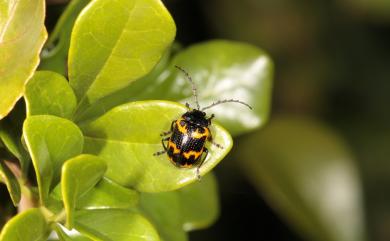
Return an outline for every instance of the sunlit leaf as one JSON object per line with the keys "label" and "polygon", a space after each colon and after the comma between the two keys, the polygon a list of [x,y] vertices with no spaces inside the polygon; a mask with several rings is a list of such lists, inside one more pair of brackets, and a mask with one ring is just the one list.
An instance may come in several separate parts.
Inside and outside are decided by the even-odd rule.
{"label": "sunlit leaf", "polygon": [[[116,182],[127,187],[132,187],[139,191],[146,192],[156,192],[174,190],[192,182],[197,181],[196,168],[179,168],[172,164],[166,155],[154,156],[153,154],[162,150],[161,138],[160,133],[167,131],[170,127],[172,121],[178,118],[188,110],[185,107],[174,102],[162,101],[141,101],[139,102],[132,102],[115,108],[96,120],[81,125],[85,139],[85,143],[84,152],[94,154],[103,157],[107,162],[108,168],[106,176]],[[230,136],[223,128],[216,124],[211,125],[211,132],[215,142],[220,144],[223,148],[219,148],[213,145],[207,145],[209,153],[204,163],[200,169],[200,174],[204,175],[217,165],[230,150],[232,146],[232,140]]]}
{"label": "sunlit leaf", "polygon": [[[194,81],[198,89],[200,106],[205,107],[218,100],[231,99],[241,100],[252,106],[253,110],[236,103],[222,104],[207,111],[216,115],[216,119],[234,135],[250,131],[263,125],[267,120],[269,115],[273,72],[273,66],[271,61],[266,53],[254,46],[242,43],[229,41],[216,40],[192,46],[181,52],[171,60],[172,64],[169,71],[170,75],[159,88],[169,89],[172,92],[164,91],[165,98],[174,98],[186,102],[192,103],[192,107],[196,106],[193,102],[191,96],[191,90],[184,74],[177,70],[172,65],[177,65],[185,69],[190,75]],[[168,73],[164,73],[166,77]]]}
{"label": "sunlit leaf", "polygon": [[186,231],[194,230],[204,228],[210,226],[217,218],[219,211],[218,196],[215,177],[211,173],[201,178],[203,179],[199,182],[194,183],[175,191],[158,193],[141,193],[140,206],[142,211],[153,223],[157,229],[162,239],[167,240],[174,241],[189,240]]}
{"label": "sunlit leaf", "polygon": [[49,115],[38,115],[28,117],[24,123],[23,134],[27,147],[31,155],[37,178],[39,190],[40,200],[44,203],[47,198],[50,189],[56,185],[60,179],[61,168],[64,161],[81,153],[83,146],[83,137],[81,132],[77,126],[69,120]]}
{"label": "sunlit leaf", "polygon": [[64,241],[93,241],[93,240],[81,234],[76,230],[74,230],[74,229],[70,231],[61,225],[57,223],[53,228],[57,234],[59,239],[55,239],[57,240]]}
{"label": "sunlit leaf", "polygon": [[243,105],[235,103],[222,104],[206,111],[210,114],[214,113],[217,119],[231,134],[236,135],[248,132],[263,125],[269,117],[273,72],[273,65],[267,54],[257,47],[239,42],[216,40],[191,46],[180,52],[171,60],[167,68],[166,59],[159,64],[166,69],[157,71],[137,82],[101,100],[89,109],[83,118],[85,119],[99,116],[115,106],[129,101],[151,99],[165,99],[191,103],[192,107],[196,109],[196,105],[193,101],[191,85],[184,74],[173,66],[178,65],[187,71],[195,83],[201,108],[205,107],[218,100],[229,99],[241,100],[252,106],[253,111]]}
{"label": "sunlit leaf", "polygon": [[75,222],[76,229],[87,236],[95,240],[104,240],[127,241],[152,241],[159,240],[158,235],[153,226],[142,216],[131,211],[116,209],[108,209],[106,210],[93,210],[79,211],[76,217]]}
{"label": "sunlit leaf", "polygon": [[78,121],[80,122],[92,119],[102,115],[114,107],[131,101],[146,99],[159,99],[157,95],[153,97],[147,98],[141,98],[139,94],[149,90],[154,91],[154,87],[160,75],[164,72],[168,65],[170,61],[171,55],[171,51],[169,48],[165,53],[157,65],[147,75],[136,81],[132,82],[132,84],[125,88],[117,91],[99,100],[87,108],[86,108],[84,112],[78,115]]}
{"label": "sunlit leaf", "polygon": [[33,208],[19,214],[6,223],[1,232],[0,237],[0,241],[41,241],[45,240],[48,236],[50,231],[49,226],[40,210],[41,209]]}
{"label": "sunlit leaf", "polygon": [[32,75],[39,61],[39,54],[47,35],[44,25],[45,7],[45,1],[41,0],[33,1],[21,0],[0,1],[0,93],[0,120],[9,113],[17,101],[23,94],[24,86]]}
{"label": "sunlit leaf", "polygon": [[26,86],[25,95],[28,116],[33,115],[53,115],[69,119],[71,118],[76,107],[76,98],[66,79],[62,76],[54,72],[46,71],[37,71]]}
{"label": "sunlit leaf", "polygon": [[194,183],[176,191],[178,194],[181,205],[181,214],[183,218],[183,222],[182,226],[184,230],[188,231],[205,228],[211,225],[215,222],[218,217],[219,213],[219,203],[217,186],[217,182],[215,176],[211,173],[207,175],[199,182]]}
{"label": "sunlit leaf", "polygon": [[184,241],[188,240],[188,235],[183,229],[183,218],[181,214],[181,206],[182,204],[180,199],[176,192],[163,192],[161,193],[142,193],[140,202],[142,210],[148,218],[154,225],[159,233],[161,239],[168,241]]}
{"label": "sunlit leaf", "polygon": [[171,16],[159,0],[123,0],[113,1],[97,0],[91,2],[77,18],[72,33],[69,55],[69,75],[70,83],[80,103],[78,113],[82,112],[84,108],[102,98],[128,85],[137,79],[147,74],[159,60],[167,47],[171,44],[175,35],[175,26]]}
{"label": "sunlit leaf", "polygon": [[66,161],[62,167],[61,182],[62,192],[62,196],[67,216],[66,223],[67,228],[73,228],[73,221],[74,213],[76,205],[78,198],[93,188],[96,184],[102,177],[107,167],[105,163],[102,159],[95,156],[91,155],[82,154]]}
{"label": "sunlit leaf", "polygon": [[105,209],[109,208],[124,209],[128,209],[135,206],[138,202],[139,197],[137,192],[131,189],[129,189],[115,183],[107,178],[103,178],[95,187],[80,198],[77,203],[77,209]]}

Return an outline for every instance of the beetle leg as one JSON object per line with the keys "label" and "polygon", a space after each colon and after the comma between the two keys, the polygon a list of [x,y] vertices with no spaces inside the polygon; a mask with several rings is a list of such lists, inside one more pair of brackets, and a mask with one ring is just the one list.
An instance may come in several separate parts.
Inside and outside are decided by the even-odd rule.
{"label": "beetle leg", "polygon": [[176,121],[174,121],[176,120],[172,121],[171,126],[169,131],[164,132],[159,135],[161,136],[165,136],[171,134],[173,132],[173,128],[174,124]]}
{"label": "beetle leg", "polygon": [[167,151],[167,148],[164,142],[164,141],[168,141],[170,137],[165,137],[167,138],[164,138],[161,140],[164,150]]}
{"label": "beetle leg", "polygon": [[157,152],[152,155],[155,156],[161,155],[167,152],[167,148],[164,142],[164,141],[168,141],[170,137],[165,137],[167,138],[163,138],[161,141],[161,142],[163,146],[164,150],[160,151]]}
{"label": "beetle leg", "polygon": [[196,172],[198,180],[202,179],[201,178],[200,173],[200,169],[207,157],[208,153],[208,150],[205,146],[204,148],[204,152],[205,154],[201,161],[197,167]]}
{"label": "beetle leg", "polygon": [[223,149],[225,148],[221,145],[213,141],[211,141],[212,144],[218,148]]}
{"label": "beetle leg", "polygon": [[210,134],[207,140],[212,144],[218,148],[223,149],[225,148],[221,145],[213,141],[212,135]]}
{"label": "beetle leg", "polygon": [[213,113],[207,120],[209,125],[211,125],[211,121],[215,116]]}
{"label": "beetle leg", "polygon": [[190,109],[190,106],[188,102],[186,102],[185,105],[187,108],[188,109]]}
{"label": "beetle leg", "polygon": [[168,151],[162,150],[164,151],[159,151],[153,154],[153,156],[158,156],[163,154],[167,152]]}
{"label": "beetle leg", "polygon": [[166,136],[172,133],[172,132],[170,129],[169,131],[163,132],[159,135],[163,137],[164,136]]}

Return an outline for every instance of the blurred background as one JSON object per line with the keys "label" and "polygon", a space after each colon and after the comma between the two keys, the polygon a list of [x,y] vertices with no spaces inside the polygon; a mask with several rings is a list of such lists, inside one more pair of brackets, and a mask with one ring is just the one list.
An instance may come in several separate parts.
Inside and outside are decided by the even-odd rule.
{"label": "blurred background", "polygon": [[[390,62],[390,0],[240,0],[164,0],[165,4],[173,16],[177,25],[177,41],[185,46],[212,39],[220,38],[248,42],[266,51],[275,63],[273,99],[271,116],[267,125],[254,133],[237,137],[233,151],[216,169],[221,200],[220,218],[211,228],[190,233],[190,240],[264,240],[289,241],[312,240],[337,241],[390,240]],[[48,28],[53,27],[65,4],[49,2]]]}
{"label": "blurred background", "polygon": [[[313,240],[321,234],[310,234],[310,227],[297,227],[298,218],[292,218],[287,206],[276,195],[280,188],[272,188],[265,185],[278,185],[278,175],[268,174],[276,170],[283,175],[291,175],[288,180],[294,199],[304,187],[291,184],[304,175],[316,185],[318,174],[325,169],[327,155],[345,160],[336,168],[322,175],[332,177],[338,172],[340,183],[335,178],[329,188],[334,191],[342,185],[349,186],[338,195],[350,196],[350,201],[344,201],[347,207],[357,207],[350,213],[343,213],[344,217],[337,217],[341,213],[331,207],[328,213],[336,217],[333,226],[322,216],[323,223],[313,227],[329,225],[323,229],[335,229],[334,236],[339,238],[322,236],[322,240],[390,240],[390,25],[390,0],[320,0],[316,1],[302,0],[205,0],[165,0],[177,24],[177,40],[185,46],[210,39],[219,38],[249,42],[267,51],[275,63],[273,100],[271,117],[268,124],[256,133],[238,138],[233,153],[217,167],[216,174],[220,181],[221,203],[221,216],[215,225],[206,230],[192,232],[191,240]],[[286,165],[302,165],[296,169],[303,169],[310,163],[314,164],[307,172],[300,170],[285,170],[281,167],[263,167],[264,174],[256,184],[256,178],[244,166],[246,156],[250,155],[254,159],[259,159],[258,165],[273,163],[283,158],[277,152],[284,153]],[[319,200],[332,199],[319,183],[316,195]],[[343,238],[343,231],[336,231],[340,225],[355,233],[355,238]],[[320,217],[316,209],[321,209],[319,201],[316,208],[315,204],[309,211]],[[301,154],[309,146],[308,151],[318,152]],[[340,218],[347,224],[337,224]],[[360,224],[352,224],[358,219],[362,220]],[[309,198],[301,202],[309,205]],[[311,134],[301,134],[309,129]],[[361,233],[355,229],[360,225]],[[349,166],[344,169],[339,167],[345,165]],[[244,154],[243,144],[247,147]],[[295,210],[304,210],[296,206]]]}

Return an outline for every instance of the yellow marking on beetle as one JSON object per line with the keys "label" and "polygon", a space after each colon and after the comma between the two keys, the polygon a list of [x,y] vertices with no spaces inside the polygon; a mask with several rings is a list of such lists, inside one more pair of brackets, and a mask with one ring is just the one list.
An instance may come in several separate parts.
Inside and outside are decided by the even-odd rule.
{"label": "yellow marking on beetle", "polygon": [[188,163],[182,165],[177,162],[174,161],[172,157],[173,156],[168,156],[170,161],[172,164],[181,168],[191,168],[195,165],[194,164]]}
{"label": "yellow marking on beetle", "polygon": [[188,164],[187,164],[187,163],[180,166],[180,167],[185,168],[191,168],[195,165],[193,164],[188,163]]}
{"label": "yellow marking on beetle", "polygon": [[187,134],[188,131],[186,125],[182,126],[181,127],[180,123],[183,119],[184,122],[184,120],[185,119],[181,118],[176,121],[176,125],[180,133],[185,134]]}
{"label": "yellow marking on beetle", "polygon": [[207,129],[209,128],[204,128],[205,133],[204,131],[204,133],[200,133],[198,130],[198,129],[195,131],[191,133],[191,137],[197,139],[202,139],[200,138],[205,137],[207,138],[210,134],[209,130]]}
{"label": "yellow marking on beetle", "polygon": [[183,156],[187,159],[191,158],[189,157],[193,155],[195,160],[200,157],[203,151],[203,149],[200,151],[193,151],[183,152]]}
{"label": "yellow marking on beetle", "polygon": [[168,143],[168,148],[169,150],[172,146],[173,150],[173,154],[179,154],[180,152],[181,151],[177,148],[176,144],[170,141]]}

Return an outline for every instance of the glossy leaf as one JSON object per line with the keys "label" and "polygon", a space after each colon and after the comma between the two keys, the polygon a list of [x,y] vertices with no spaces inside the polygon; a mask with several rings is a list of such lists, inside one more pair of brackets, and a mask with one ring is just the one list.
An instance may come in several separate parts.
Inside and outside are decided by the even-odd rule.
{"label": "glossy leaf", "polygon": [[128,209],[134,207],[138,202],[139,197],[137,192],[131,189],[125,188],[115,183],[107,178],[103,178],[96,186],[80,198],[77,203],[77,209],[106,209],[110,208],[121,209]]}
{"label": "glossy leaf", "polygon": [[25,94],[25,98],[27,109],[27,115],[45,115],[43,114],[53,115],[69,119],[71,118],[76,107],[76,98],[66,79],[61,75],[54,72],[46,71],[37,71],[26,86]]}
{"label": "glossy leaf", "polygon": [[153,86],[160,82],[159,77],[165,70],[170,62],[171,56],[171,48],[165,52],[165,53],[158,64],[154,68],[154,69],[145,76],[138,80],[133,82],[127,87],[117,91],[99,100],[95,103],[90,106],[82,113],[77,116],[76,121],[81,122],[99,117],[114,107],[123,104],[133,101],[141,100],[154,99],[161,99],[157,95],[148,97],[141,97],[140,94],[146,92],[150,89],[154,91],[154,87]]}
{"label": "glossy leaf", "polygon": [[113,1],[97,0],[91,2],[78,17],[75,23],[72,34],[69,55],[69,79],[79,101],[79,112],[90,104],[126,86],[145,75],[150,71],[159,60],[167,47],[171,44],[175,35],[175,26],[171,16],[159,0],[121,0]]}
{"label": "glossy leaf", "polygon": [[21,0],[17,1],[1,1],[0,4],[0,91],[0,120],[9,113],[17,101],[22,95],[26,83],[33,73],[39,61],[39,54],[47,35],[44,25],[45,7],[45,1],[41,0],[34,1]]}
{"label": "glossy leaf", "polygon": [[46,208],[51,212],[57,214],[62,213],[64,210],[64,205],[62,201],[54,198],[53,198],[51,194],[47,200],[46,200],[45,204],[45,208]]}
{"label": "glossy leaf", "polygon": [[61,15],[54,29],[50,34],[49,38],[45,44],[45,48],[42,52],[42,59],[39,66],[39,69],[48,70],[54,71],[63,75],[67,75],[66,71],[68,51],[69,50],[71,33],[75,21],[77,17],[81,11],[91,0],[71,0],[67,5],[65,9]]}
{"label": "glossy leaf", "polygon": [[19,214],[8,221],[1,232],[0,237],[0,241],[38,241],[45,240],[48,236],[50,231],[49,226],[40,210],[41,209],[33,208]]}
{"label": "glossy leaf", "polygon": [[28,117],[24,123],[23,134],[27,147],[31,155],[37,178],[39,190],[40,199],[43,204],[46,200],[50,189],[56,185],[60,178],[61,166],[66,160],[81,153],[83,146],[83,137],[81,132],[75,124],[65,119],[48,115],[38,115]]}
{"label": "glossy leaf", "polygon": [[[127,187],[132,187],[141,192],[156,192],[167,191],[177,189],[197,180],[196,172],[196,168],[178,168],[170,162],[167,155],[153,156],[154,153],[162,150],[160,133],[167,131],[170,127],[172,121],[178,118],[188,110],[185,107],[174,102],[162,101],[142,101],[138,102],[133,102],[114,108],[101,117],[91,122],[81,125],[85,139],[85,143],[84,152],[102,156],[107,162],[108,168],[106,176],[116,182]],[[230,150],[232,146],[232,140],[230,136],[223,128],[216,124],[211,125],[211,131],[215,142],[223,146],[223,150],[213,145],[207,145],[210,153],[199,171],[202,176],[209,172],[216,165],[217,165]]]}
{"label": "glossy leaf", "polygon": [[186,231],[204,228],[212,224],[217,218],[219,211],[218,196],[215,177],[210,173],[202,178],[200,182],[193,183],[178,190],[170,192],[154,193],[141,193],[140,205],[141,209],[145,214],[154,224],[162,238],[163,239],[173,241],[188,240]]}
{"label": "glossy leaf", "polygon": [[55,239],[57,240],[64,241],[93,241],[93,240],[81,234],[75,230],[74,229],[70,231],[65,228],[61,225],[57,223],[55,224],[57,225],[53,225],[53,228],[57,234],[59,239]]}
{"label": "glossy leaf", "polygon": [[157,69],[158,77],[154,72],[139,81],[103,99],[89,109],[83,119],[99,116],[115,106],[129,101],[151,99],[165,99],[191,103],[193,108],[197,106],[193,103],[191,85],[184,74],[173,66],[179,65],[186,70],[192,78],[198,91],[198,97],[201,107],[205,107],[215,101],[225,99],[235,99],[243,101],[252,106],[253,111],[243,105],[235,103],[222,104],[206,111],[210,114],[214,112],[217,121],[221,123],[231,134],[236,135],[248,132],[263,125],[269,117],[273,71],[273,65],[266,53],[254,46],[238,42],[215,40],[191,46],[180,52],[172,59],[166,68],[166,59],[160,63],[166,70]]}
{"label": "glossy leaf", "polygon": [[53,225],[53,229],[54,229],[58,237],[58,239],[50,239],[49,241],[53,240],[60,241],[93,241],[93,240],[81,234],[76,230],[74,230],[74,229],[70,231],[68,230],[60,224],[58,223],[55,224],[57,225]]}
{"label": "glossy leaf", "polygon": [[21,191],[19,183],[15,176],[4,162],[5,161],[0,161],[0,177],[1,179],[6,185],[14,206],[17,206],[20,200],[21,196]]}
{"label": "glossy leaf", "polygon": [[157,229],[159,233],[162,240],[169,241],[184,241],[189,240],[187,233],[183,229],[183,218],[181,212],[181,208],[182,204],[180,199],[176,191],[174,192],[150,193],[142,193],[140,201],[142,211],[143,211],[148,218],[154,225]]}
{"label": "glossy leaf", "polygon": [[[273,66],[270,59],[263,51],[252,45],[236,42],[217,40],[192,46],[181,52],[172,59],[172,65],[178,65],[185,69],[190,75],[196,84],[198,89],[200,106],[205,107],[218,100],[229,99],[235,99],[243,101],[252,106],[252,110],[240,104],[234,103],[222,104],[207,111],[216,115],[216,119],[234,135],[240,134],[252,130],[261,126],[267,121],[270,108]],[[191,92],[188,82],[185,78],[185,75],[171,66],[170,71],[170,75],[163,84],[163,88],[171,90],[171,92],[163,92],[167,98],[174,98],[186,102],[192,103]]]}
{"label": "glossy leaf", "polygon": [[95,240],[104,240],[127,241],[143,241],[141,240],[150,241],[159,240],[158,235],[153,226],[142,216],[131,211],[116,209],[108,209],[104,210],[94,210],[78,211],[75,221],[76,229],[87,236]]}
{"label": "glossy leaf", "polygon": [[78,198],[93,188],[96,184],[102,177],[107,168],[106,164],[102,159],[92,155],[83,154],[66,161],[62,167],[61,183],[62,191],[62,196],[67,216],[66,223],[67,228],[73,228],[73,221],[74,213],[76,205]]}
{"label": "glossy leaf", "polygon": [[215,222],[218,217],[219,213],[219,203],[217,186],[217,182],[215,176],[211,173],[203,177],[201,181],[194,183],[176,191],[178,195],[181,205],[181,211],[183,219],[182,227],[187,231],[205,228],[211,225]]}
{"label": "glossy leaf", "polygon": [[365,240],[365,232],[362,213],[361,186],[357,170],[348,150],[342,140],[333,131],[314,121],[300,118],[285,118],[274,119],[264,130],[255,133],[237,142],[239,152],[236,157],[257,190],[265,196],[271,205],[309,240],[338,241],[356,241]]}

